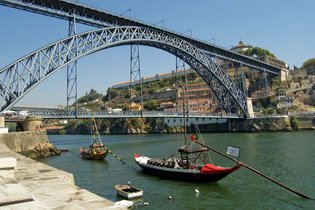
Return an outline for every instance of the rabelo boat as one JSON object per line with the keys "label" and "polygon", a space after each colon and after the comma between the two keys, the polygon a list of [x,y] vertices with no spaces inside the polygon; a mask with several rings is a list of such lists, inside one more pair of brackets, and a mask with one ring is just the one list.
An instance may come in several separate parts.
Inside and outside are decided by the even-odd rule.
{"label": "rabelo boat", "polygon": [[[89,145],[89,149],[86,149],[83,147],[80,148],[80,154],[83,159],[97,160],[101,160],[105,159],[109,152],[108,148],[104,145],[100,137],[96,123],[94,117],[92,117],[92,123],[91,128],[92,132],[91,133],[93,137],[92,136],[91,142],[92,140],[90,147]],[[97,135],[97,139],[96,137]]]}

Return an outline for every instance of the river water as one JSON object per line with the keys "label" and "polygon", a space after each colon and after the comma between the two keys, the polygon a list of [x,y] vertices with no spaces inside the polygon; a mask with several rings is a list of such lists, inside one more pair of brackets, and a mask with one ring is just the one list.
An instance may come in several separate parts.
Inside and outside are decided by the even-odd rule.
{"label": "river water", "polygon": [[[121,200],[113,188],[115,184],[125,184],[129,181],[135,186],[144,190],[144,196],[137,201],[135,209],[215,209],[315,209],[315,201],[303,199],[273,183],[257,175],[245,168],[240,169],[216,183],[190,183],[164,179],[143,173],[133,160],[133,153],[155,157],[165,157],[176,152],[181,140],[179,135],[107,135],[101,137],[104,143],[128,164],[124,165],[116,159],[110,155],[103,161],[94,161],[84,160],[79,157],[79,148],[83,146],[88,147],[91,141],[89,135],[50,135],[49,140],[59,148],[71,150],[61,155],[40,160],[44,163],[73,174],[77,185],[110,200],[115,201]],[[229,144],[241,148],[240,160],[294,189],[315,198],[315,131],[302,131],[301,132],[273,133],[235,133],[203,134],[203,138],[206,144],[224,152]],[[223,166],[232,166],[234,163],[215,154],[210,154],[215,164]],[[195,194],[195,189],[199,190],[199,194]],[[148,206],[142,204],[148,202]]]}

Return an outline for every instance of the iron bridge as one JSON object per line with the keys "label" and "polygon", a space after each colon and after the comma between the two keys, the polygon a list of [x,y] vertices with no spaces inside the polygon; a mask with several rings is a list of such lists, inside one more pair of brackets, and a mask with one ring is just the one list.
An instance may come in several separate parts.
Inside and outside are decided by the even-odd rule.
{"label": "iron bridge", "polygon": [[90,25],[101,28],[79,34],[74,34],[62,40],[57,41],[49,45],[39,49],[17,60],[0,70],[0,110],[3,111],[9,109],[31,90],[46,79],[61,69],[75,62],[79,59],[83,57],[104,49],[117,46],[135,44],[149,46],[163,50],[172,54],[181,59],[189,65],[200,75],[213,91],[220,102],[222,107],[227,113],[236,108],[243,114],[238,117],[249,117],[246,101],[247,97],[245,93],[235,84],[221,67],[216,62],[217,57],[242,64],[263,71],[276,75],[280,74],[281,69],[251,58],[230,51],[221,47],[159,27],[114,14],[102,11],[72,2],[59,0],[0,0],[0,5],[7,6],[63,19],[70,20],[74,20],[79,23]]}

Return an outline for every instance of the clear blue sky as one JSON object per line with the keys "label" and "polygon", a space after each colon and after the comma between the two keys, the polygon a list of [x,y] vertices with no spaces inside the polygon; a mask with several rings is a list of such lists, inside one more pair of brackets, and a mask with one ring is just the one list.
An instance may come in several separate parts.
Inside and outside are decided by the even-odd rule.
{"label": "clear blue sky", "polygon": [[[217,45],[228,48],[237,44],[240,40],[251,45],[266,48],[291,66],[301,66],[304,61],[315,56],[315,0],[309,0],[200,0],[196,1],[188,0],[160,0],[156,1],[140,0],[80,0],[79,2],[105,10],[120,13],[130,9],[125,15],[154,24],[164,19],[163,26],[179,32],[191,30],[194,37],[211,42],[215,41]],[[68,22],[61,20],[6,7],[0,6],[0,68],[41,47],[67,36]],[[93,54],[78,61],[78,95],[82,96],[92,88],[101,93],[113,84],[123,81],[129,80],[129,46],[109,49]],[[62,70],[43,82],[22,99],[17,105],[47,106],[54,107],[60,104],[66,105],[66,71]],[[173,70],[175,65],[175,57],[167,53],[153,48],[140,47],[142,77]],[[92,28],[80,25],[77,31],[82,32]]]}

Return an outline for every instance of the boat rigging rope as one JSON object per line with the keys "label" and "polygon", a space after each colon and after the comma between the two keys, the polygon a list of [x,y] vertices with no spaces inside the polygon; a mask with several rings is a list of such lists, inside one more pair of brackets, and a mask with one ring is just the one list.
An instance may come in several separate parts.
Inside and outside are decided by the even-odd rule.
{"label": "boat rigging rope", "polygon": [[271,194],[270,193],[259,188],[255,187],[252,185],[247,184],[236,178],[231,175],[228,175],[228,177],[240,183],[241,184],[254,189],[257,191],[261,192],[261,193],[270,197],[272,197],[276,199],[281,200],[281,201],[292,205],[303,209],[307,209],[305,207],[301,206],[290,201],[288,201],[284,199]]}
{"label": "boat rigging rope", "polygon": [[[201,142],[204,144],[204,141],[199,129],[200,128],[196,125],[198,124],[194,124],[196,130],[200,137]],[[211,164],[213,164],[213,161],[209,152],[207,152],[207,155]]]}

